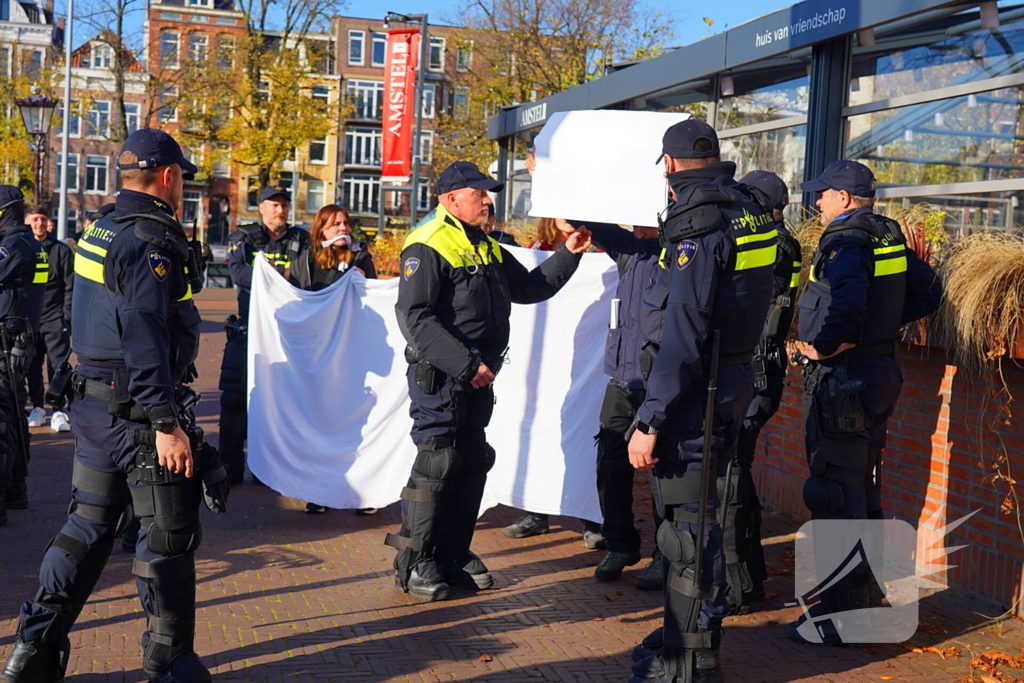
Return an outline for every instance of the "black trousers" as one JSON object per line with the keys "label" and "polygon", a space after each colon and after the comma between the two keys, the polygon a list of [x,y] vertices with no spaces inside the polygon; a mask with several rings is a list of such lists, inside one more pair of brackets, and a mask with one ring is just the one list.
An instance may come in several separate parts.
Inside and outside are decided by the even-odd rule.
{"label": "black trousers", "polygon": [[633,511],[633,491],[634,469],[629,461],[626,434],[645,396],[645,389],[625,389],[614,379],[607,384],[600,415],[600,428],[597,438],[597,481],[598,497],[604,520],[603,531],[610,552],[638,553],[642,539],[635,527]]}
{"label": "black trousers", "polygon": [[[36,341],[36,354],[31,363],[28,373],[28,385],[29,397],[34,407],[39,408],[45,407],[45,390],[52,378],[57,367],[66,357],[70,349],[70,337],[62,319],[58,318],[53,320],[41,322]],[[44,356],[47,363],[47,374],[44,384],[43,370]]]}

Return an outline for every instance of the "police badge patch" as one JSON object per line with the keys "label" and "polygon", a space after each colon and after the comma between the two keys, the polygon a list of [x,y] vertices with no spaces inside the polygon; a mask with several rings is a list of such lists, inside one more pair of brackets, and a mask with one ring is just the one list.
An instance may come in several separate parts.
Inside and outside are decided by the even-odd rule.
{"label": "police badge patch", "polygon": [[689,240],[683,240],[677,247],[676,264],[678,269],[682,270],[690,265],[698,249],[698,245],[695,241]]}
{"label": "police badge patch", "polygon": [[420,264],[420,259],[412,257],[406,259],[403,269],[403,272],[405,280],[409,280],[412,275],[416,272]]}
{"label": "police badge patch", "polygon": [[10,256],[10,252],[5,248],[4,247],[0,247],[0,262],[4,261]]}
{"label": "police badge patch", "polygon": [[166,279],[170,271],[171,262],[169,257],[158,251],[151,251],[148,255],[150,268],[158,280],[162,282]]}

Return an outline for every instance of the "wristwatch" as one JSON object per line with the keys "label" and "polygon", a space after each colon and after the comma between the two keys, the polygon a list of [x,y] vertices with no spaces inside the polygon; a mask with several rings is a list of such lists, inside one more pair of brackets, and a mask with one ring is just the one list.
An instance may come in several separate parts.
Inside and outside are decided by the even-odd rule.
{"label": "wristwatch", "polygon": [[177,419],[174,415],[155,420],[150,424],[155,431],[167,434],[172,434],[178,427]]}
{"label": "wristwatch", "polygon": [[657,427],[639,420],[638,418],[636,421],[636,430],[644,434],[649,435],[654,435],[658,433],[658,429]]}

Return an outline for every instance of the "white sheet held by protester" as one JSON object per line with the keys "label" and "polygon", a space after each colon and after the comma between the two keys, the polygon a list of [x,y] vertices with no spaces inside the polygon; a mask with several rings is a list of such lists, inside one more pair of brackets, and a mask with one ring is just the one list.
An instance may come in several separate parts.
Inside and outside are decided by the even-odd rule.
{"label": "white sheet held by protester", "polygon": [[530,216],[656,227],[658,214],[666,207],[666,185],[661,164],[656,162],[660,155],[663,135],[670,126],[689,118],[689,114],[630,111],[596,110],[553,113],[535,140],[537,165],[532,179]]}
{"label": "white sheet held by protester", "polygon": [[[338,508],[384,507],[398,500],[415,459],[406,378],[405,344],[394,313],[399,280],[367,280],[355,272],[319,293],[292,288],[260,255],[254,269],[249,328],[249,466],[257,477],[285,496]],[[608,308],[617,280],[613,264],[604,254],[586,254],[572,280],[552,299],[539,305],[513,306],[509,361],[501,370],[495,384],[496,403],[487,438],[497,451],[497,461],[488,478],[484,508],[500,503],[527,510],[601,520],[595,481],[595,436],[606,377],[602,372]],[[513,248],[508,250],[529,269],[549,257],[550,253]]]}

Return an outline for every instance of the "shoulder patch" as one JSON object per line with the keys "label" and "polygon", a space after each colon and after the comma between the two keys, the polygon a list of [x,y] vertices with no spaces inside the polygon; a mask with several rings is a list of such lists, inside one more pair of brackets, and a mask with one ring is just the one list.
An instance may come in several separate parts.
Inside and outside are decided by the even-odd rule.
{"label": "shoulder patch", "polygon": [[841,248],[837,248],[839,249],[835,249],[831,250],[828,256],[828,261],[834,261],[835,259],[838,255],[841,250]]}
{"label": "shoulder patch", "polygon": [[10,253],[6,247],[0,247],[0,262],[6,261],[5,260],[10,257]]}
{"label": "shoulder patch", "polygon": [[699,244],[692,240],[684,240],[678,244],[676,252],[676,263],[677,269],[682,270],[689,266],[692,262],[694,257],[698,250]]}
{"label": "shoulder patch", "polygon": [[405,280],[409,280],[412,275],[417,271],[421,262],[419,258],[411,257],[406,259],[403,268],[403,273]]}
{"label": "shoulder patch", "polygon": [[170,271],[171,261],[169,257],[161,252],[157,251],[150,251],[148,254],[148,261],[151,269],[158,281],[163,282],[167,277]]}

